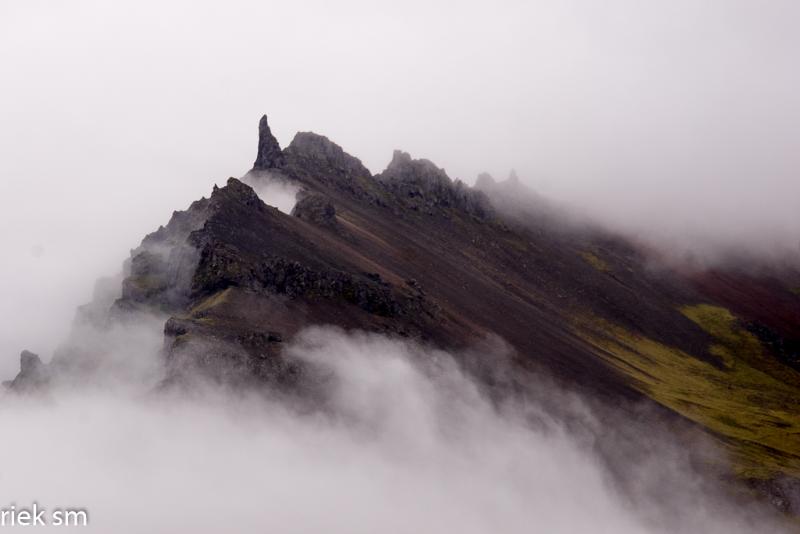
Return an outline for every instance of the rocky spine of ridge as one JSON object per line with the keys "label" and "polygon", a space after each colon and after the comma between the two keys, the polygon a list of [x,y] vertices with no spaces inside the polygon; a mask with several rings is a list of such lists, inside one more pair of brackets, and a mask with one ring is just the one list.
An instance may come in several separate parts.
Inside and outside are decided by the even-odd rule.
{"label": "rocky spine of ridge", "polygon": [[303,195],[297,202],[290,215],[305,220],[322,227],[326,227],[332,230],[338,231],[340,226],[336,218],[336,211],[334,206],[330,199],[324,195],[316,193],[308,193]]}
{"label": "rocky spine of ridge", "polygon": [[385,206],[387,201],[385,192],[373,178],[370,172],[359,159],[345,152],[341,147],[324,136],[311,132],[298,132],[284,152],[285,160],[284,173],[292,180],[302,183],[306,183],[318,194],[323,194],[316,185],[320,181],[324,187],[371,204]]}
{"label": "rocky spine of ridge", "polygon": [[186,211],[175,211],[169,222],[144,238],[140,246],[131,251],[131,256],[124,266],[125,276],[122,285],[122,296],[115,304],[116,309],[135,309],[139,307],[156,307],[165,311],[177,309],[186,304],[190,293],[192,276],[198,260],[197,251],[188,241],[189,236],[204,225],[209,215],[218,207],[212,199],[203,198],[193,203]]}
{"label": "rocky spine of ridge", "polygon": [[[174,215],[170,225],[147,238],[133,256],[132,265],[143,263],[148,269],[132,268],[124,286],[141,285],[142,272],[160,274],[159,282],[174,274],[163,267],[162,258],[192,259],[191,276],[172,286],[176,294],[163,293],[160,282],[150,294],[126,291],[116,305],[120,308],[132,308],[143,303],[174,314],[165,325],[167,363],[171,380],[178,380],[190,370],[235,381],[261,380],[272,383],[297,384],[299,369],[284,361],[280,353],[280,344],[309,322],[350,323],[355,326],[400,334],[421,331],[421,323],[434,320],[435,308],[418,288],[405,284],[392,284],[352,263],[347,252],[332,243],[331,250],[321,254],[308,224],[336,229],[335,211],[326,196],[307,191],[291,217],[264,203],[250,186],[232,177],[224,187],[214,189],[210,198]],[[153,247],[161,249],[161,256],[154,259]]]}
{"label": "rocky spine of ridge", "polygon": [[[271,332],[269,344],[279,343],[307,324],[323,322],[456,344],[467,343],[491,332],[501,335],[523,354],[533,354],[562,377],[604,376],[613,383],[618,381],[570,329],[569,314],[595,314],[624,327],[714,360],[705,350],[708,337],[676,310],[675,302],[692,302],[703,298],[681,282],[636,269],[645,260],[626,244],[606,237],[552,235],[493,224],[494,209],[482,189],[522,189],[514,174],[500,184],[482,174],[475,190],[453,180],[429,160],[415,160],[398,150],[383,173],[373,177],[362,163],[324,136],[301,131],[282,151],[264,115],[260,120],[257,162],[245,178],[254,181],[275,175],[302,188],[291,217],[264,203],[250,186],[235,178],[183,211],[173,213],[169,223],[146,237],[128,260],[120,298],[114,303],[111,317],[137,310],[153,310],[171,315],[168,342],[184,343],[190,336],[257,339],[259,331]],[[776,347],[794,346],[780,339],[769,342]],[[566,315],[564,324],[551,319]],[[419,214],[444,216],[430,219]]]}
{"label": "rocky spine of ridge", "polygon": [[[398,150],[383,173],[373,177],[362,163],[324,136],[308,132],[298,133],[286,149],[281,150],[265,116],[260,119],[257,163],[244,179],[254,181],[277,176],[302,188],[291,217],[264,203],[250,186],[235,178],[183,211],[173,213],[169,223],[146,237],[128,260],[120,298],[113,304],[112,317],[135,310],[155,310],[172,316],[167,329],[168,345],[185,343],[195,332],[197,338],[260,339],[258,331],[269,331],[269,349],[307,324],[323,322],[452,343],[468,343],[490,332],[503,336],[523,354],[535,352],[538,360],[552,363],[558,375],[571,377],[609,375],[603,364],[590,357],[574,334],[550,318],[572,313],[596,313],[626,327],[693,351],[708,339],[676,310],[673,302],[698,299],[691,291],[634,269],[641,257],[615,242],[531,234],[521,226],[513,232],[491,221],[495,211],[482,189],[521,189],[514,175],[498,184],[487,175],[480,177],[476,190],[451,179],[431,161],[414,159]],[[536,332],[510,321],[496,320],[510,314],[526,324],[538,323]],[[417,215],[442,215],[432,219]]]}
{"label": "rocky spine of ridge", "polygon": [[[119,298],[98,300],[81,313],[101,328],[143,312],[163,316],[165,384],[181,383],[197,373],[224,383],[253,385],[261,391],[286,390],[313,398],[321,379],[313,370],[285,356],[283,346],[305,327],[322,324],[401,337],[461,353],[495,335],[504,340],[512,357],[508,375],[519,381],[529,373],[545,373],[561,385],[578,388],[608,402],[645,401],[675,419],[704,427],[737,454],[750,454],[749,443],[759,443],[765,452],[756,458],[744,457],[741,466],[759,469],[768,482],[776,469],[791,478],[800,475],[800,441],[789,435],[783,444],[758,429],[794,421],[774,421],[757,413],[732,432],[719,418],[741,416],[715,407],[736,403],[737,411],[751,410],[752,386],[736,369],[753,367],[747,378],[768,377],[780,386],[759,388],[758,396],[781,408],[783,419],[800,410],[800,376],[795,370],[800,324],[800,275],[795,268],[779,273],[702,272],[689,275],[661,266],[634,244],[618,236],[572,223],[512,176],[500,183],[481,175],[474,189],[454,180],[434,164],[397,150],[386,169],[374,177],[360,161],[324,136],[308,132],[299,133],[288,147],[280,149],[265,117],[260,120],[258,152],[254,167],[240,180],[232,178],[184,211],[174,212],[168,224],[147,236],[127,260]],[[83,357],[84,347],[79,344],[61,352],[47,365],[28,355],[10,389],[21,390],[24,384],[46,384],[65,369],[91,370],[97,359]],[[670,394],[688,390],[667,381],[685,376],[708,376],[699,395],[717,394],[725,403],[698,406],[699,415],[683,410]],[[259,183],[276,179],[300,190],[292,215],[280,212],[257,193]],[[463,364],[485,384],[497,384],[495,369],[501,366],[490,352]],[[660,373],[663,366],[684,365],[676,372]]]}
{"label": "rocky spine of ridge", "polygon": [[259,151],[253,168],[244,181],[257,183],[261,180],[278,179],[308,185],[318,194],[324,194],[317,185],[321,182],[323,186],[375,205],[400,210],[409,210],[430,215],[437,214],[448,216],[450,210],[461,211],[471,216],[486,219],[495,215],[491,205],[484,193],[468,186],[459,180],[453,180],[441,169],[428,160],[416,160],[406,153],[397,149],[387,169],[374,177],[359,159],[347,153],[338,145],[326,137],[312,132],[299,132],[285,149],[281,151],[277,141],[272,134],[265,115],[259,123]]}
{"label": "rocky spine of ridge", "polygon": [[388,167],[375,178],[413,210],[431,214],[440,209],[459,209],[481,219],[489,217],[494,211],[484,194],[467,186],[460,180],[452,181],[445,171],[426,159],[412,159],[409,154],[400,150],[396,150]]}

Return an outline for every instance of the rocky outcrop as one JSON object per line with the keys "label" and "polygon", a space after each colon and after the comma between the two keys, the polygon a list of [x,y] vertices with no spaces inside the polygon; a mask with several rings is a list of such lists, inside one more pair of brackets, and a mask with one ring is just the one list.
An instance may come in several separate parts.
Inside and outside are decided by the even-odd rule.
{"label": "rocky outcrop", "polygon": [[283,153],[276,139],[273,135],[269,126],[267,116],[263,115],[259,123],[259,136],[257,156],[253,166],[254,169],[270,169],[283,167],[284,159]]}
{"label": "rocky outcrop", "polygon": [[363,165],[359,159],[346,153],[341,147],[324,136],[311,132],[298,132],[286,150],[286,155],[295,158],[312,160],[316,163],[324,166],[327,170],[341,175],[349,180],[357,180],[361,178],[372,178],[369,170]]}
{"label": "rocky outcrop", "polygon": [[492,208],[484,194],[470,188],[458,179],[454,183],[443,169],[439,168],[430,161],[425,159],[414,160],[408,153],[396,149],[388,167],[376,177],[382,183],[404,204],[414,210],[429,214],[439,212],[444,209],[462,210],[470,215],[486,219],[492,212]]}
{"label": "rocky outcrop", "polygon": [[130,259],[125,263],[121,297],[115,304],[115,309],[155,308],[165,311],[179,309],[188,302],[191,278],[198,261],[197,251],[187,241],[191,233],[202,227],[214,207],[210,199],[204,198],[195,202],[185,211],[174,212],[167,226],[163,226],[143,239],[142,244],[131,252]]}
{"label": "rocky outcrop", "polygon": [[[292,235],[272,233],[275,239],[269,239],[270,231],[289,221],[282,221],[282,215],[262,203],[250,187],[235,179],[230,179],[227,186],[216,191],[212,196],[212,204],[224,203],[226,209],[213,214],[202,230],[192,233],[189,241],[199,250],[199,259],[192,281],[192,293],[195,297],[211,294],[233,286],[259,293],[285,295],[291,298],[336,300],[352,304],[371,314],[390,317],[420,312],[416,304],[409,306],[393,292],[390,285],[377,278],[350,271],[345,264],[322,263],[312,257],[314,245],[297,240],[285,240]],[[312,216],[326,222],[333,208],[322,195],[311,195],[309,203],[317,207],[313,209],[301,202],[299,219],[317,209],[323,212]]]}
{"label": "rocky outcrop", "polygon": [[339,226],[336,219],[336,211],[334,206],[329,197],[318,193],[310,193],[302,196],[293,209],[291,215],[298,218],[312,223],[318,226],[334,230],[338,230]]}
{"label": "rocky outcrop", "polygon": [[20,356],[20,370],[16,377],[11,381],[4,384],[11,390],[17,392],[26,392],[39,390],[46,386],[50,380],[49,370],[42,362],[39,356],[24,349]]}
{"label": "rocky outcrop", "polygon": [[331,189],[367,204],[383,206],[389,201],[384,190],[358,158],[352,156],[344,151],[341,147],[324,136],[309,132],[299,132],[284,152],[286,163],[283,170],[290,180],[302,183],[310,190]]}
{"label": "rocky outcrop", "polygon": [[[129,274],[123,283],[123,295],[115,305],[118,310],[154,309],[172,314],[165,330],[165,349],[170,381],[182,381],[181,376],[201,370],[203,375],[238,382],[252,380],[290,384],[298,369],[282,359],[280,342],[304,326],[309,314],[322,323],[347,324],[386,332],[407,333],[424,331],[423,324],[437,321],[438,309],[418,286],[410,286],[399,280],[392,284],[354,260],[350,242],[341,240],[334,204],[328,196],[318,192],[306,192],[290,217],[265,204],[250,186],[232,177],[224,187],[214,187],[211,197],[193,205],[185,212],[176,212],[168,225],[147,237],[129,261]],[[336,240],[329,243],[317,241],[318,231],[310,231],[308,223],[331,231]],[[344,161],[336,151],[336,161]]]}
{"label": "rocky outcrop", "polygon": [[572,236],[586,232],[587,225],[585,221],[566,211],[563,207],[552,202],[521,182],[515,170],[511,170],[506,180],[497,181],[487,173],[478,174],[475,184],[475,188],[485,195],[497,212],[502,213],[505,220],[527,228],[542,232],[546,232],[553,236]]}

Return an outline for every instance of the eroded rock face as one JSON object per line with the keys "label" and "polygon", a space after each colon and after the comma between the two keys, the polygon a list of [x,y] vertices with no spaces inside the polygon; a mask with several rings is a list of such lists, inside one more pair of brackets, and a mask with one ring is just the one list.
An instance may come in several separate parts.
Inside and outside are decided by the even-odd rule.
{"label": "eroded rock face", "polygon": [[[200,371],[203,376],[240,383],[262,381],[286,386],[295,382],[300,371],[281,356],[281,343],[307,324],[330,323],[408,335],[431,328],[422,325],[436,321],[438,308],[428,300],[420,286],[409,286],[399,280],[390,284],[377,273],[366,271],[339,233],[335,207],[327,195],[308,191],[291,217],[264,203],[251,187],[232,177],[224,187],[215,187],[209,199],[194,204],[185,212],[177,212],[167,226],[152,234],[132,254],[128,276],[123,283],[123,295],[114,306],[119,310],[159,310],[173,314],[165,329],[165,351],[169,382],[181,382],[183,376]],[[319,231],[311,229],[307,223],[333,231],[334,242],[318,242]],[[184,256],[193,258],[184,270],[175,267]]]}
{"label": "eroded rock face", "polygon": [[168,224],[145,237],[140,246],[131,251],[131,256],[125,266],[125,276],[122,283],[122,295],[115,305],[116,309],[133,309],[139,307],[156,307],[165,311],[178,309],[188,302],[191,279],[198,260],[197,249],[188,243],[188,237],[195,231],[201,229],[214,206],[209,198],[194,202],[186,211],[175,211]]}
{"label": "eroded rock face", "polygon": [[396,150],[388,167],[376,178],[412,209],[431,214],[443,208],[450,208],[464,211],[479,218],[488,217],[492,212],[491,206],[484,194],[467,186],[459,180],[453,182],[443,169],[439,168],[429,160],[423,159],[415,160],[406,152]]}
{"label": "eroded rock face", "polygon": [[339,226],[336,220],[336,211],[334,206],[329,197],[318,193],[310,193],[302,196],[292,211],[291,215],[319,226],[335,230],[338,230]]}
{"label": "eroded rock face", "polygon": [[[324,299],[349,303],[371,314],[392,317],[414,311],[379,277],[351,271],[343,257],[340,264],[332,256],[323,262],[315,254],[316,246],[311,242],[292,238],[292,231],[280,232],[290,228],[300,234],[302,229],[293,225],[274,209],[267,206],[253,193],[251,188],[235,179],[230,179],[227,186],[214,192],[211,203],[222,202],[225,207],[211,216],[204,227],[190,236],[190,241],[199,251],[200,257],[192,281],[192,295],[196,298],[232,287],[245,288],[249,291],[287,296],[291,298]],[[306,204],[301,203],[299,219],[305,214],[328,224],[336,212],[323,195],[311,194]]]}
{"label": "eroded rock face", "polygon": [[298,132],[286,150],[287,154],[297,158],[306,158],[324,165],[333,171],[340,171],[346,178],[353,179],[371,177],[369,170],[363,165],[359,159],[346,153],[341,147],[324,136],[311,132]]}
{"label": "eroded rock face", "polygon": [[284,171],[288,177],[304,184],[310,191],[314,191],[317,183],[369,204],[383,206],[388,200],[384,190],[358,158],[346,153],[340,146],[323,136],[310,132],[299,132],[284,152],[286,160]]}
{"label": "eroded rock face", "polygon": [[283,166],[284,162],[284,157],[281,149],[269,126],[267,116],[263,115],[259,123],[259,137],[257,157],[253,165],[254,169],[264,169],[279,168]]}
{"label": "eroded rock face", "polygon": [[50,379],[48,368],[43,364],[39,356],[29,351],[23,350],[20,356],[20,371],[13,381],[6,383],[9,389],[16,392],[22,392],[37,391],[47,386]]}

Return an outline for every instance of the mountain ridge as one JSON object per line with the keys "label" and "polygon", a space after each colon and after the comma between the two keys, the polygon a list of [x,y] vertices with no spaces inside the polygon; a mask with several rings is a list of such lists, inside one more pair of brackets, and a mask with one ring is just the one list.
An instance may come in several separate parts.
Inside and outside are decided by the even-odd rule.
{"label": "mountain ridge", "polygon": [[[800,274],[795,266],[753,274],[733,268],[684,272],[658,262],[645,250],[622,237],[597,228],[572,224],[520,183],[515,174],[503,183],[482,175],[475,188],[453,179],[431,162],[396,150],[386,170],[375,175],[326,136],[301,131],[284,150],[272,134],[265,114],[259,122],[258,153],[253,167],[242,179],[232,178],[149,235],[132,251],[113,314],[154,311],[164,315],[164,360],[167,383],[181,383],[195,373],[230,384],[309,392],[318,378],[312,371],[286,358],[281,347],[307,325],[323,324],[408,338],[438,347],[461,351],[496,335],[511,347],[514,374],[545,373],[561,384],[587,391],[606,402],[650,402],[677,418],[701,426],[733,452],[738,475],[760,489],[761,482],[800,478],[800,445],[787,428],[800,427],[800,376],[795,369],[800,357],[800,296],[791,289],[800,286]],[[297,204],[290,215],[270,206],[255,191],[276,181],[297,188]],[[10,387],[16,391],[42,385],[42,366],[26,355],[25,365]],[[755,402],[749,397],[759,388],[770,388]],[[686,382],[696,390],[679,394]],[[702,404],[704,394],[718,404]],[[799,506],[787,498],[786,510]],[[530,213],[525,205],[543,207]],[[751,425],[747,433],[736,426]],[[778,486],[765,484],[768,493]]]}

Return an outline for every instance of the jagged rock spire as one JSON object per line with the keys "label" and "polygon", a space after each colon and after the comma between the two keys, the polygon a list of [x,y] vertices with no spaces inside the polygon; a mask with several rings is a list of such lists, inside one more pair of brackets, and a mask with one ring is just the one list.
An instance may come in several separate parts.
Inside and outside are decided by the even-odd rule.
{"label": "jagged rock spire", "polygon": [[259,140],[257,157],[253,166],[254,169],[268,169],[281,167],[284,163],[284,157],[279,144],[276,139],[272,134],[268,122],[266,113],[260,120],[259,125]]}

